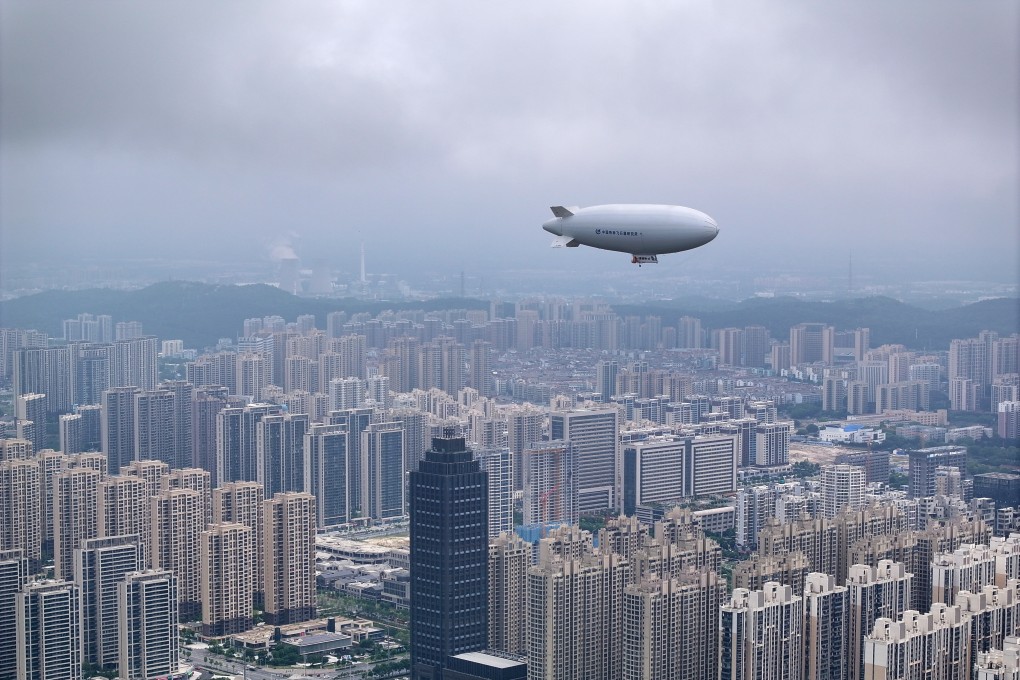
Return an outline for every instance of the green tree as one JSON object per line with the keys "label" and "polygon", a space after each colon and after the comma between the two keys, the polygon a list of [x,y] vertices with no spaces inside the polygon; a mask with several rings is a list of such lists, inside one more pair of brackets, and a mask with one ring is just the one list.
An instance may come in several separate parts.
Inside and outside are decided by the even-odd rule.
{"label": "green tree", "polygon": [[890,473],[888,481],[890,488],[897,490],[905,486],[909,483],[909,476],[902,472],[893,469]]}

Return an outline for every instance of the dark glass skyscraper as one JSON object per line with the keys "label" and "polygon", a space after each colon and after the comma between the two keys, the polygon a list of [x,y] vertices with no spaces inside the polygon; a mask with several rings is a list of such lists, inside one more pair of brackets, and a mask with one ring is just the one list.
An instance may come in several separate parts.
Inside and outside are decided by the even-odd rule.
{"label": "dark glass skyscraper", "polygon": [[432,447],[410,475],[411,592],[410,596],[412,677],[417,680],[440,680],[449,656],[484,649],[487,643],[488,605],[487,476],[467,448],[463,437],[433,438]]}

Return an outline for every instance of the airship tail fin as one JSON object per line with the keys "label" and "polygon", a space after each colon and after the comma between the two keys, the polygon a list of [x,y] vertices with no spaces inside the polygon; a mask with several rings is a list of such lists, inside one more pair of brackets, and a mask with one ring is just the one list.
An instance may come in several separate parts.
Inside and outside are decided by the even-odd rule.
{"label": "airship tail fin", "polygon": [[576,207],[569,208],[561,206],[552,206],[551,210],[554,215],[559,218],[566,217],[573,215],[577,209]]}

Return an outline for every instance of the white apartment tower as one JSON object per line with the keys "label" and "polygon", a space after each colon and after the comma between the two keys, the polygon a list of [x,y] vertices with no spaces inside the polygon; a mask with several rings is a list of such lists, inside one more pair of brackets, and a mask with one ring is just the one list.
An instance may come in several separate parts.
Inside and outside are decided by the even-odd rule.
{"label": "white apartment tower", "polygon": [[970,680],[972,671],[971,629],[972,619],[958,607],[936,602],[927,615],[911,610],[906,611],[899,620],[881,618],[876,621],[873,632],[864,640],[864,680],[906,680],[917,678],[936,680]]}
{"label": "white apartment tower", "polygon": [[864,468],[845,464],[823,466],[821,470],[821,488],[823,504],[823,511],[826,517],[834,518],[847,508],[854,511],[861,509],[865,502],[865,490],[866,472]]}
{"label": "white apartment tower", "polygon": [[803,663],[803,626],[804,620],[802,598],[793,594],[792,587],[769,581],[761,590],[750,591],[740,588],[734,589],[729,602],[721,606],[720,659],[720,680],[736,680],[746,678],[759,678],[763,680],[801,680]]}

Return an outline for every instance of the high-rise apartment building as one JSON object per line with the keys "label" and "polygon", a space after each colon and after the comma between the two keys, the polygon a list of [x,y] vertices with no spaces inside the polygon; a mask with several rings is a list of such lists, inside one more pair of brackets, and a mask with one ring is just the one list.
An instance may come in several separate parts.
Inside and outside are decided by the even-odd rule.
{"label": "high-rise apartment building", "polygon": [[967,452],[965,447],[957,446],[941,446],[908,451],[909,498],[921,498],[934,496],[936,489],[936,469],[941,466],[949,466],[958,468],[962,474],[966,474],[966,466]]}
{"label": "high-rise apartment building", "polygon": [[82,657],[84,661],[106,668],[116,668],[119,659],[118,610],[118,585],[126,575],[141,569],[141,554],[137,535],[128,535],[84,540],[74,556],[74,581],[80,589],[81,609]]}
{"label": "high-rise apartment building", "polygon": [[204,523],[212,522],[212,502],[211,495],[212,491],[211,476],[209,472],[200,468],[189,468],[175,469],[161,479],[161,490],[184,489],[190,489],[199,493],[203,511]]}
{"label": "high-rise apartment building", "polygon": [[846,657],[849,661],[849,680],[863,680],[867,677],[863,658],[865,639],[872,631],[879,618],[896,619],[910,607],[913,575],[907,572],[904,563],[881,560],[875,567],[859,564],[850,567],[846,583],[849,594],[850,604],[848,650]]}
{"label": "high-rise apartment building", "polygon": [[399,422],[371,423],[361,434],[361,445],[359,453],[361,457],[360,474],[362,516],[378,519],[386,519],[406,515],[404,460],[404,430]]}
{"label": "high-rise apartment building", "polygon": [[133,438],[135,448],[132,460],[161,460],[171,467],[178,467],[174,421],[174,393],[168,390],[152,390],[134,394],[135,403],[133,411],[134,419],[134,431]]}
{"label": "high-rise apartment building", "polygon": [[15,419],[19,424],[26,421],[33,423],[32,436],[27,438],[32,441],[35,451],[44,448],[46,432],[47,408],[47,394],[22,394],[15,397],[14,410]]}
{"label": "high-rise apartment building", "polygon": [[61,414],[58,419],[59,442],[61,452],[71,455],[85,451],[83,444],[83,417],[79,414]]}
{"label": "high-rise apartment building", "polygon": [[16,595],[17,675],[18,680],[79,680],[82,676],[80,609],[80,589],[74,583],[58,580],[47,580],[30,583]]}
{"label": "high-rise apartment building", "polygon": [[984,586],[996,584],[996,553],[986,545],[973,545],[965,544],[955,550],[934,555],[931,561],[931,601],[949,604],[955,603],[957,594],[962,591],[979,592]]}
{"label": "high-rise apartment building", "polygon": [[4,439],[0,440],[0,462],[12,460],[25,460],[31,458],[36,450],[36,448],[31,440],[14,438],[15,439]]}
{"label": "high-rise apartment building", "polygon": [[577,521],[578,513],[576,486],[576,465],[573,448],[570,442],[556,440],[548,442],[534,443],[524,450],[522,455],[523,477],[523,524],[544,524],[553,522],[571,524]]}
{"label": "high-rise apartment building", "polygon": [[256,442],[256,475],[254,479],[263,485],[267,496],[282,492],[295,492],[303,490],[305,482],[304,467],[304,438],[309,426],[309,416],[305,414],[297,414],[276,412],[264,414],[255,426]]}
{"label": "high-rise apartment building", "polygon": [[278,493],[264,502],[263,556],[265,613],[267,624],[280,625],[308,620],[316,616],[316,595],[314,546],[316,519],[315,498],[310,494],[302,492]]}
{"label": "high-rise apartment building", "polygon": [[713,347],[719,351],[719,363],[726,366],[738,366],[742,365],[743,359],[743,348],[744,334],[742,329],[738,328],[724,328],[714,330],[712,333]]}
{"label": "high-rise apartment building", "polygon": [[132,476],[144,481],[147,495],[153,496],[163,491],[163,478],[170,474],[170,468],[165,462],[156,460],[138,460],[120,468],[120,475]]}
{"label": "high-rise apartment building", "polygon": [[972,619],[970,647],[974,655],[994,649],[1002,649],[1007,639],[1017,631],[1017,623],[1020,618],[1020,582],[1013,580],[1003,587],[987,585],[974,591],[962,591],[956,595],[954,604],[959,606],[964,615]]}
{"label": "high-rise apartment building", "polygon": [[192,465],[210,471],[213,487],[218,485],[216,461],[216,434],[217,414],[227,407],[228,391],[226,387],[218,385],[210,385],[195,389],[192,396],[191,413],[192,435]]}
{"label": "high-rise apartment building", "polygon": [[205,509],[200,492],[190,489],[168,489],[153,497],[150,501],[152,528],[151,564],[154,569],[171,571],[176,575],[179,606],[179,618],[184,621],[195,621],[201,618],[200,557],[201,533],[205,527]]}
{"label": "high-rise apartment building", "polygon": [[154,336],[145,336],[117,341],[113,343],[113,360],[111,364],[111,387],[119,387],[134,386],[143,391],[154,390],[158,381],[158,368],[157,364],[158,350],[158,339]]}
{"label": "high-rise apartment building", "polygon": [[872,403],[868,399],[869,386],[866,381],[858,380],[852,380],[847,383],[847,412],[851,415],[860,415],[872,412]]}
{"label": "high-rise apartment building", "polygon": [[266,388],[271,382],[273,373],[271,361],[264,354],[250,353],[238,353],[236,360],[236,384],[233,392],[239,396],[247,397],[256,403],[261,402]]}
{"label": "high-rise apartment building", "polygon": [[305,479],[304,490],[315,496],[317,500],[317,527],[324,528],[347,523],[350,518],[349,493],[349,464],[347,447],[348,439],[346,430],[342,425],[312,424],[309,431],[304,435],[304,465]]}
{"label": "high-rise apartment building", "polygon": [[29,572],[28,562],[22,550],[0,550],[0,678],[17,678],[17,594],[28,584]]}
{"label": "high-rise apartment building", "polygon": [[40,565],[42,557],[43,529],[42,502],[42,477],[40,467],[36,461],[23,459],[9,459],[0,462],[0,515],[3,519],[0,523],[0,551],[20,550],[35,571]]}
{"label": "high-rise apartment building", "polygon": [[823,511],[826,517],[835,517],[845,509],[858,510],[864,506],[866,474],[864,468],[845,464],[827,465],[822,467],[820,477],[823,506]]}
{"label": "high-rise apartment building", "polygon": [[390,340],[380,362],[380,369],[382,374],[390,378],[391,388],[397,393],[409,392],[418,386],[418,368],[421,351],[420,343],[417,338],[405,336]]}
{"label": "high-rise apartment building", "polygon": [[543,560],[528,572],[528,597],[527,634],[529,677],[544,680],[577,680],[588,679],[607,680],[621,676],[623,668],[623,638],[620,634],[623,622],[624,590],[631,579],[631,565],[622,555],[610,554],[586,554],[575,558],[554,556]]}
{"label": "high-rise apartment building", "polygon": [[101,423],[102,441],[102,450],[107,456],[110,469],[118,470],[136,459],[135,396],[141,392],[136,386],[113,387],[102,393],[102,419]]}
{"label": "high-rise apartment building", "polygon": [[341,356],[340,377],[354,377],[363,379],[367,378],[366,357],[366,339],[365,335],[349,334],[340,337],[333,350]]}
{"label": "high-rise apartment building", "polygon": [[495,383],[492,373],[492,344],[483,340],[476,340],[471,345],[469,356],[469,366],[468,379],[469,385],[478,391],[480,396],[490,398],[496,396]]}
{"label": "high-rise apartment building", "polygon": [[942,680],[966,680],[972,677],[972,652],[970,643],[972,619],[958,607],[937,602],[926,615],[909,609],[897,620],[882,618],[876,621],[874,629],[864,642],[864,679],[900,680],[921,677]]}
{"label": "high-rise apartment building", "polygon": [[475,459],[479,462],[481,470],[488,475],[488,537],[491,541],[504,532],[513,532],[513,499],[511,457],[510,450],[505,447],[491,447],[487,448],[474,448]]}
{"label": "high-rise apartment building", "polygon": [[824,411],[833,412],[838,412],[845,411],[847,407],[847,381],[842,377],[837,375],[835,376],[828,376],[823,379],[822,388],[822,407]]}
{"label": "high-rise apartment building", "polygon": [[440,678],[450,655],[485,649],[488,638],[488,602],[487,477],[461,437],[435,438],[431,448],[410,475],[409,494],[411,553],[411,670],[414,680]]}
{"label": "high-rise apartment building", "polygon": [[523,451],[533,444],[542,440],[543,428],[545,416],[540,410],[532,406],[513,406],[503,412],[507,422],[507,445],[511,451],[513,475],[513,491],[523,490]]}
{"label": "high-rise apartment building", "polygon": [[956,378],[971,379],[978,383],[989,384],[989,354],[990,344],[979,338],[971,338],[969,339],[955,339],[950,342],[947,377],[950,381]]}
{"label": "high-rise apartment building", "polygon": [[164,570],[130,572],[118,586],[119,640],[119,677],[128,680],[142,680],[169,676],[179,670],[179,648],[177,575],[173,572]]}
{"label": "high-rise apartment building", "polygon": [[526,593],[527,573],[532,561],[532,545],[513,533],[503,533],[490,540],[488,556],[489,579],[488,602],[489,616],[488,649],[516,655],[526,654]]}
{"label": "high-rise apartment building", "polygon": [[335,378],[328,383],[329,403],[330,410],[339,410],[361,408],[364,404],[366,393],[365,381],[355,377]]}
{"label": "high-rise apartment building", "polygon": [[1010,438],[1015,439],[1020,437],[1020,401],[1002,401],[997,406],[997,434],[1003,438]]}
{"label": "high-rise apartment building", "polygon": [[838,535],[835,523],[825,518],[813,518],[801,515],[802,518],[781,523],[778,519],[771,519],[759,533],[759,552],[763,555],[780,555],[798,550],[804,553],[811,565],[812,571],[834,574],[838,555]]}
{"label": "high-rise apartment building", "polygon": [[803,645],[804,651],[804,665],[803,678],[817,680],[848,680],[848,655],[850,603],[848,590],[845,586],[839,585],[832,575],[814,572],[807,575],[803,587],[804,609]]}
{"label": "high-rise apartment building", "polygon": [[727,680],[749,678],[801,680],[804,661],[803,650],[803,631],[804,619],[802,598],[793,594],[792,587],[769,582],[760,590],[750,591],[740,588],[734,590],[729,601],[721,607],[720,658],[720,679]]}
{"label": "high-rise apartment building", "polygon": [[255,568],[253,533],[250,527],[237,523],[216,523],[208,525],[201,535],[201,575],[202,629],[204,635],[217,637],[243,632],[253,625],[254,566]]}
{"label": "high-rise apartment building", "polygon": [[769,467],[786,465],[789,461],[789,443],[792,432],[792,423],[786,422],[778,422],[774,423],[759,423],[756,429],[755,456],[755,466]]}
{"label": "high-rise apartment building", "polygon": [[424,457],[424,453],[428,447],[427,414],[414,408],[395,408],[388,411],[387,416],[388,420],[401,423],[404,433],[404,450],[405,454],[404,467],[406,471],[416,469],[418,462]]}
{"label": "high-rise apartment building", "polygon": [[617,376],[619,372],[619,363],[614,360],[603,360],[596,363],[595,391],[600,394],[603,403],[608,403],[617,392],[616,387]]}
{"label": "high-rise apartment building", "polygon": [[579,513],[593,512],[620,507],[621,463],[619,433],[620,412],[616,407],[595,410],[583,409],[553,412],[550,416],[550,439],[570,441],[575,463],[575,483]]}
{"label": "high-rise apartment building", "polygon": [[329,424],[342,426],[347,432],[348,488],[348,501],[351,517],[360,516],[365,516],[365,503],[362,498],[362,457],[361,453],[362,443],[362,434],[369,426],[373,422],[375,409],[367,408],[349,409],[330,412],[328,418]]}
{"label": "high-rise apartment building", "polygon": [[251,529],[252,543],[251,570],[255,605],[261,607],[263,603],[265,577],[264,566],[264,488],[256,482],[231,482],[213,490],[213,522],[218,524],[235,523],[241,524]]}
{"label": "high-rise apartment building", "polygon": [[172,405],[173,437],[175,458],[172,467],[185,468],[195,465],[201,467],[194,459],[194,448],[193,413],[195,386],[184,380],[172,380],[161,383],[159,387],[172,393],[173,397]]}
{"label": "high-rise apartment building", "polygon": [[791,366],[819,362],[831,362],[834,338],[830,327],[822,323],[804,323],[791,327],[789,334],[790,356]]}
{"label": "high-rise apartment building", "polygon": [[684,349],[699,349],[703,347],[703,338],[701,320],[693,317],[683,316],[678,319],[677,330],[677,347]]}
{"label": "high-rise apartment building", "polygon": [[54,553],[55,575],[61,579],[69,580],[73,577],[74,551],[80,548],[85,540],[99,537],[98,508],[99,486],[103,476],[98,470],[87,468],[72,468],[59,473],[54,479]]}
{"label": "high-rise apartment building", "polygon": [[261,421],[265,416],[281,414],[283,408],[270,404],[252,404],[242,407],[225,407],[217,413],[216,460],[216,471],[215,476],[218,484],[236,481],[255,481],[259,480],[257,439]]}
{"label": "high-rise apartment building", "polygon": [[707,570],[690,570],[670,579],[651,579],[625,586],[623,597],[623,621],[622,678],[630,679],[651,678],[716,678],[718,673],[718,630],[719,612],[726,593],[725,583],[716,572]]}

